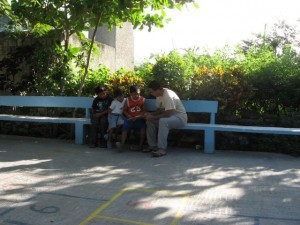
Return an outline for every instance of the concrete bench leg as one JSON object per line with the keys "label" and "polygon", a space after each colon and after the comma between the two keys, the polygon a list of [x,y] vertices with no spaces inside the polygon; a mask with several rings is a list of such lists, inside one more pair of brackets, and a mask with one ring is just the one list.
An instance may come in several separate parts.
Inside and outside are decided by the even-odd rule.
{"label": "concrete bench leg", "polygon": [[204,153],[214,153],[215,149],[215,130],[213,129],[205,129],[204,134]]}
{"label": "concrete bench leg", "polygon": [[84,128],[84,124],[80,123],[76,123],[75,126],[75,144],[81,145],[84,144],[84,133],[85,135]]}

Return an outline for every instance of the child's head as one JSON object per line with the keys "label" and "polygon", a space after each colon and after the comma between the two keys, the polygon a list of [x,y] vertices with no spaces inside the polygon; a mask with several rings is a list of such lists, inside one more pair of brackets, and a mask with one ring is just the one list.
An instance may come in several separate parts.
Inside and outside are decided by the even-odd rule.
{"label": "child's head", "polygon": [[131,87],[130,85],[130,94],[133,99],[136,100],[140,97],[140,87],[136,85],[132,85]]}
{"label": "child's head", "polygon": [[114,90],[113,95],[114,93],[114,98],[121,102],[123,101],[124,97],[123,91],[120,89],[118,88]]}
{"label": "child's head", "polygon": [[104,99],[107,95],[106,88],[103,86],[99,86],[95,87],[95,92],[98,97]]}

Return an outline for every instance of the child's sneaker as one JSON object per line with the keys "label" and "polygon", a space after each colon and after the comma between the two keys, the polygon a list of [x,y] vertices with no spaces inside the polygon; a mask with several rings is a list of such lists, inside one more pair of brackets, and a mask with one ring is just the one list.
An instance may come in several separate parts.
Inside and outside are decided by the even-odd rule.
{"label": "child's sneaker", "polygon": [[104,134],[103,138],[105,139],[103,140],[108,140],[108,134]]}
{"label": "child's sneaker", "polygon": [[113,147],[111,142],[109,141],[107,141],[107,147],[108,149],[112,149]]}
{"label": "child's sneaker", "polygon": [[123,152],[122,146],[123,147],[121,143],[122,142],[116,142],[116,147],[117,147],[119,152]]}

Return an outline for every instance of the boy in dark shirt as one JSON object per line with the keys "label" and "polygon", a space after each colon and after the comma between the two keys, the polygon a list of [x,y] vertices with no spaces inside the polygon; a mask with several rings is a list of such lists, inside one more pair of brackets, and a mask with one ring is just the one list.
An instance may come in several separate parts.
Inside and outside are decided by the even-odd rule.
{"label": "boy in dark shirt", "polygon": [[106,133],[108,126],[108,119],[107,119],[109,107],[113,99],[108,95],[105,87],[103,86],[97,86],[95,89],[96,96],[92,104],[91,125],[90,138],[89,143],[90,141],[90,148],[95,148],[97,145],[97,134],[100,127],[101,139],[104,139],[104,134]]}

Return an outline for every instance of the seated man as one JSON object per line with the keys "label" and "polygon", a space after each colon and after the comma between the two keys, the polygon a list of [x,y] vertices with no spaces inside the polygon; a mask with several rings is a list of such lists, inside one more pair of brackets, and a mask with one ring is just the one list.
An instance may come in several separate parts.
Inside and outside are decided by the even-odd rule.
{"label": "seated man", "polygon": [[160,83],[156,81],[151,81],[148,86],[150,91],[150,94],[156,97],[156,103],[157,111],[152,113],[148,112],[144,114],[146,121],[147,126],[146,130],[147,134],[147,140],[149,147],[143,150],[145,152],[152,152],[153,157],[160,157],[166,155],[167,141],[170,129],[178,128],[182,127],[187,124],[187,116],[186,111],[180,99],[175,92],[167,88],[162,87]]}

